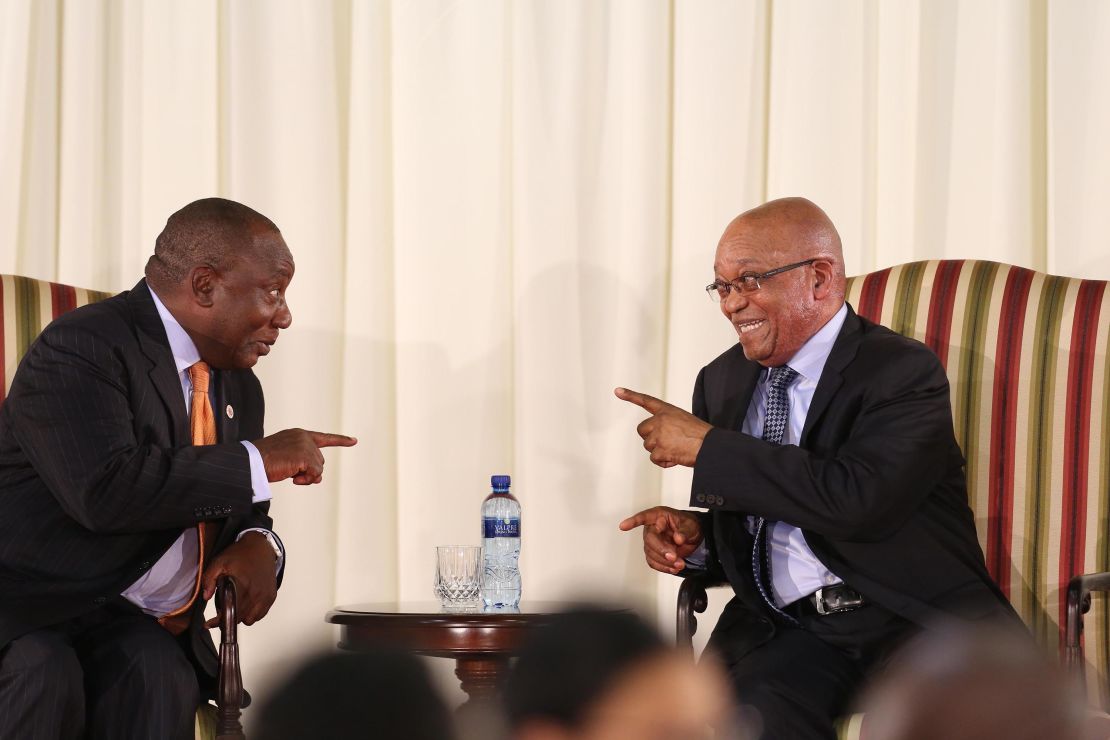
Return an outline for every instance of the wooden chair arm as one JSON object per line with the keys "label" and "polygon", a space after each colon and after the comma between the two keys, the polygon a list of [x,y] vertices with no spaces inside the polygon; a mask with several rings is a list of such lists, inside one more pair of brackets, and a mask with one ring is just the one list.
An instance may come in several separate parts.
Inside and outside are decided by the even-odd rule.
{"label": "wooden chair arm", "polygon": [[692,639],[697,630],[697,619],[696,614],[705,612],[708,605],[707,589],[719,586],[727,585],[727,582],[710,576],[706,574],[695,573],[684,577],[677,599],[676,644],[680,649],[693,651]]}
{"label": "wooden chair arm", "polygon": [[1083,615],[1090,610],[1092,592],[1110,592],[1110,572],[1099,572],[1075,576],[1070,579],[1067,589],[1066,604],[1065,655],[1065,666],[1081,681],[1081,685],[1085,685],[1085,660],[1081,641],[1083,630]]}
{"label": "wooden chair arm", "polygon": [[230,577],[222,576],[218,579],[215,596],[221,637],[219,651],[219,671],[218,675],[216,740],[244,740],[243,728],[240,721],[243,698],[243,692],[237,638],[237,619],[235,583]]}

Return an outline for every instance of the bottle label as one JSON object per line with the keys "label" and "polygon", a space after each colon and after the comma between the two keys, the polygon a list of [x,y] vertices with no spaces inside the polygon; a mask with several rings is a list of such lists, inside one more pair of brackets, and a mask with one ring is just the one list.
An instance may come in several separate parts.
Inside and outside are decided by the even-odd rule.
{"label": "bottle label", "polygon": [[520,518],[511,519],[483,518],[483,538],[513,537],[520,538]]}

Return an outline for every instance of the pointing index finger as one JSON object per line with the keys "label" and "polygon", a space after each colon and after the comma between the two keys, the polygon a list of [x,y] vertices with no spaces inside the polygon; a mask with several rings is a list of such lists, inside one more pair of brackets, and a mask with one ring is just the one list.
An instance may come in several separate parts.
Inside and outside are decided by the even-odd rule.
{"label": "pointing index finger", "polygon": [[357,439],[349,436],[331,433],[325,433],[309,431],[309,435],[312,437],[313,443],[319,448],[335,446],[339,446],[348,447],[353,446],[357,443]]}
{"label": "pointing index finger", "polygon": [[667,405],[666,402],[652,396],[621,387],[615,388],[615,395],[620,399],[637,405],[651,413],[656,413]]}
{"label": "pointing index finger", "polygon": [[630,531],[636,527],[654,523],[655,519],[650,509],[639,512],[621,521],[618,528],[623,531]]}

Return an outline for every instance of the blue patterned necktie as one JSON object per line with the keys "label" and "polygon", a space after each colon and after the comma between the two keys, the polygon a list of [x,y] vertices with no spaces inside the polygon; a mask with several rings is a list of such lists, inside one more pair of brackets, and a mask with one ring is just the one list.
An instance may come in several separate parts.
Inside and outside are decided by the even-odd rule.
{"label": "blue patterned necktie", "polygon": [[[787,394],[787,388],[798,375],[797,371],[785,365],[770,369],[768,384],[769,388],[761,438],[773,445],[781,445],[789,419],[789,400]],[[770,608],[788,622],[797,623],[794,619],[777,607],[770,592],[770,573],[769,550],[767,546],[766,521],[763,517],[756,517],[752,556],[753,575],[761,596]]]}

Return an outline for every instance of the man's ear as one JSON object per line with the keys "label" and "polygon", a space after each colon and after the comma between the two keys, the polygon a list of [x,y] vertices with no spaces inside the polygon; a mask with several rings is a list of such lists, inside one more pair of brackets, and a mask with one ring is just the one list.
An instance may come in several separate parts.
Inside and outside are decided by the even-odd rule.
{"label": "man's ear", "polygon": [[201,265],[194,268],[190,274],[190,287],[192,300],[198,305],[209,309],[213,304],[213,297],[217,276],[214,269],[207,265]]}
{"label": "man's ear", "polygon": [[814,278],[813,295],[816,300],[822,300],[829,296],[832,289],[833,273],[833,267],[830,261],[823,259],[819,259],[813,263],[814,273]]}

